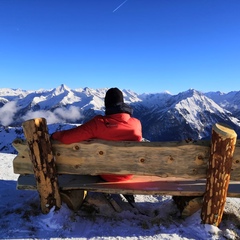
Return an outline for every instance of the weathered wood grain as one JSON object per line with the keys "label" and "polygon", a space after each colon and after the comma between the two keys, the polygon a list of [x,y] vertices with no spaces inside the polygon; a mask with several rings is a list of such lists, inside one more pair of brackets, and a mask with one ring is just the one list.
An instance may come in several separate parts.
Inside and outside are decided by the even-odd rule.
{"label": "weathered wood grain", "polygon": [[223,124],[214,124],[212,131],[212,135],[211,152],[208,167],[206,187],[205,194],[204,194],[202,210],[201,214],[202,222],[205,224],[211,224],[217,226],[220,224],[222,217],[225,205],[228,189],[229,184],[232,165],[232,160],[234,152],[237,135],[234,130],[227,126]]}
{"label": "weathered wood grain", "polygon": [[[127,174],[132,173],[136,175],[154,175],[164,177],[182,177],[195,179],[206,178],[207,163],[210,156],[210,141],[178,142],[119,142],[96,140],[91,140],[67,145],[55,142],[52,145],[55,157],[57,168],[59,174],[85,174],[98,175],[104,173]],[[12,144],[18,152],[18,156],[13,161],[14,172],[18,174],[29,174],[33,173],[32,168],[32,164],[28,155],[28,147],[24,141],[17,139]],[[233,159],[231,178],[233,180],[240,180],[240,139],[236,144],[235,153]]]}
{"label": "weathered wood grain", "polygon": [[37,189],[39,193],[41,202],[41,208],[43,213],[48,213],[53,206],[59,209],[61,205],[61,201],[58,184],[57,170],[56,170],[54,158],[52,151],[51,144],[49,137],[46,120],[42,118],[37,119],[32,119],[27,121],[23,123],[23,129],[28,145],[29,150],[28,155],[31,160],[33,172],[37,181]]}

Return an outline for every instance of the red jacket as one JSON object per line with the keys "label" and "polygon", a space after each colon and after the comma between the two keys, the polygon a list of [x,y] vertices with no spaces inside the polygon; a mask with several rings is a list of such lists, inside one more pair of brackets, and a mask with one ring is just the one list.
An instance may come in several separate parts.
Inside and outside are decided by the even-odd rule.
{"label": "red jacket", "polygon": [[[114,141],[142,141],[142,129],[140,121],[137,119],[132,117],[127,113],[118,113],[114,114],[105,116],[98,115],[91,120],[73,129],[56,132],[52,135],[52,140],[57,140],[65,144],[68,144],[82,141],[90,139],[98,139]],[[101,175],[102,178],[107,181],[122,181],[130,179],[133,175]]]}

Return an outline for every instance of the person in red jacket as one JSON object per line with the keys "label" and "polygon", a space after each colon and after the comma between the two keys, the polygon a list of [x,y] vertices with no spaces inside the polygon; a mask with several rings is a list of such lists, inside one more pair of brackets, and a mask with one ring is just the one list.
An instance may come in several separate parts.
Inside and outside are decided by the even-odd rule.
{"label": "person in red jacket", "polygon": [[[131,107],[124,103],[123,94],[118,88],[110,88],[106,93],[104,101],[105,103],[105,116],[98,115],[89,121],[75,128],[56,132],[51,135],[51,138],[66,144],[92,139],[98,139],[116,141],[142,141],[142,129],[141,122],[137,119],[132,116],[133,111]],[[128,180],[132,178],[132,175],[111,175],[100,175],[106,181],[113,181],[115,182]]]}

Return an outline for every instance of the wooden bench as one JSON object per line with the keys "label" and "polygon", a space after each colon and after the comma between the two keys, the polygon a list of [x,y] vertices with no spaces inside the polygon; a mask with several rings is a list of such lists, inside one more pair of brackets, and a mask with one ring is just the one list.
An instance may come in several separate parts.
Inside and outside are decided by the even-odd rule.
{"label": "wooden bench", "polygon": [[[237,135],[231,128],[223,124],[214,124],[211,141],[156,142],[134,142],[126,141],[120,142],[114,141],[92,140],[65,145],[58,142],[51,142],[49,137],[46,120],[41,118],[26,121],[22,124],[26,140],[18,139],[14,140],[13,145],[18,152],[13,162],[14,173],[19,174],[17,189],[38,190],[41,201],[41,208],[43,213],[48,213],[53,206],[60,209],[62,200],[74,209],[79,208],[85,196],[86,191],[125,194],[169,195],[183,197],[202,197],[202,209],[201,214],[202,222],[218,226],[222,218],[226,197],[240,197],[240,141],[236,141]],[[102,174],[134,174],[133,179],[123,182],[105,182],[98,175]]]}

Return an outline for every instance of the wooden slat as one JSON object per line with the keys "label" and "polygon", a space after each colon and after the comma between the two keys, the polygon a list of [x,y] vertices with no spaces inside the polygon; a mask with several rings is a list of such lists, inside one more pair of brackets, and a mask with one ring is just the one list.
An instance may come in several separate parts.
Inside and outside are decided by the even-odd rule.
{"label": "wooden slat", "polygon": [[[103,173],[145,175],[154,175],[162,177],[180,177],[196,179],[206,178],[207,163],[209,158],[210,145],[210,141],[197,141],[188,143],[184,142],[120,142],[95,140],[78,143],[70,144],[69,145],[57,143],[53,143],[53,150],[56,160],[57,169],[59,174],[85,174],[98,175]],[[31,161],[29,159],[27,146],[24,141],[15,140],[12,145],[20,152],[13,162],[14,172],[18,174],[33,174]],[[240,180],[240,140],[238,140],[236,146],[233,161],[231,176],[231,180]]]}
{"label": "wooden slat", "polygon": [[[169,179],[151,176],[135,176],[131,181],[113,183],[107,182],[102,181],[99,177],[95,176],[64,175],[59,175],[59,185],[62,190],[81,189],[96,192],[116,193],[121,194],[140,194],[161,195],[184,196],[202,196],[204,193],[206,181],[204,180]],[[36,190],[36,183],[34,175],[20,175],[18,182],[17,188],[19,189]],[[228,197],[240,197],[240,182],[230,182],[229,187],[228,193]]]}

